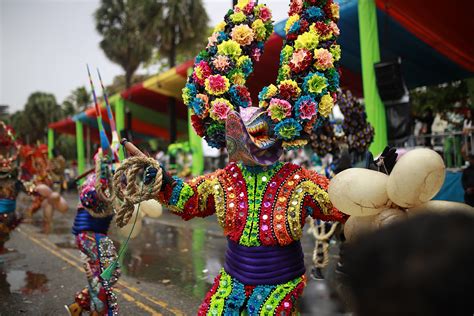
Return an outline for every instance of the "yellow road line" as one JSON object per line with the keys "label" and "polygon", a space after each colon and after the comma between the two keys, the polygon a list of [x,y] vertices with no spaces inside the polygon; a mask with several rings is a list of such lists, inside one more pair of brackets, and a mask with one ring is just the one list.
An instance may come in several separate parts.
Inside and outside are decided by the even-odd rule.
{"label": "yellow road line", "polygon": [[[27,234],[21,230],[21,227],[16,230],[39,246],[48,251],[60,259],[63,260],[72,266],[78,269],[79,271],[84,272],[83,268],[75,262],[67,258],[56,250],[44,245],[41,241],[34,237]],[[162,315],[155,310],[151,307],[145,304],[135,300],[134,298],[119,289],[113,289],[128,301],[132,302],[138,307],[148,312],[154,316],[158,316]]]}
{"label": "yellow road line", "polygon": [[[148,294],[141,291],[128,282],[119,279],[118,284],[124,287],[132,292],[141,296],[147,300],[159,306],[164,309],[173,313],[178,316],[184,316],[185,314],[181,310],[171,307],[165,302],[161,300],[156,299]],[[58,251],[72,259],[76,260],[78,258],[68,252],[60,250],[56,245],[46,238],[43,239],[43,241],[47,243],[52,247],[58,249]],[[33,233],[31,230],[27,229],[32,233]]]}

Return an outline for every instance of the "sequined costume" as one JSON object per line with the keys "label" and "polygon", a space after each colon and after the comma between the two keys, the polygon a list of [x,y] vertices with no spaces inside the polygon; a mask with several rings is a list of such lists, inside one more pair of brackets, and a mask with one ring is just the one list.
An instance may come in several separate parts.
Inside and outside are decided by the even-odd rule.
{"label": "sequined costume", "polygon": [[101,273],[117,259],[117,253],[112,241],[107,235],[110,223],[113,216],[110,212],[105,210],[110,208],[99,199],[94,186],[96,179],[95,173],[88,177],[85,183],[81,188],[80,199],[72,231],[75,236],[77,246],[80,251],[88,282],[88,286],[76,294],[75,303],[67,307],[69,311],[72,315],[79,315],[83,310],[88,311],[93,315],[118,315],[117,299],[113,289],[114,284],[117,282],[120,275],[120,270],[118,266],[114,269],[111,280],[107,280],[101,277]]}
{"label": "sequined costume", "polygon": [[245,307],[251,316],[257,312],[280,315],[283,310],[289,315],[304,287],[304,262],[300,242],[303,227],[307,216],[328,221],[344,221],[346,216],[333,207],[326,192],[329,182],[327,178],[293,164],[280,162],[268,167],[246,166],[240,163],[231,163],[224,169],[185,182],[177,178],[166,183],[158,199],[174,213],[186,220],[215,214],[228,240],[225,265],[199,310],[200,315],[238,311]]}
{"label": "sequined costume", "polygon": [[16,203],[17,197],[20,192],[25,190],[23,185],[18,176],[17,160],[21,147],[17,140],[16,140],[14,131],[11,127],[6,125],[3,121],[0,121],[0,254],[6,250],[4,246],[10,237],[10,234],[19,223],[19,219],[16,213]]}

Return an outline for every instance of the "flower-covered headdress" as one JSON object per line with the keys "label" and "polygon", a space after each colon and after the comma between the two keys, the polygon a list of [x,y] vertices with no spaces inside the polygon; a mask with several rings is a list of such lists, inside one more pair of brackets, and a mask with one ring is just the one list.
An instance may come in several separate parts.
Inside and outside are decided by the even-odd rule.
{"label": "flower-covered headdress", "polygon": [[[339,32],[336,22],[339,18],[339,7],[331,0],[292,0],[289,12],[290,16],[285,27],[286,37],[280,57],[280,67],[276,84],[264,87],[259,94],[259,106],[266,114],[266,120],[270,123],[267,132],[285,148],[304,146],[312,129],[331,113],[339,83],[339,73],[337,67],[340,56],[340,48],[335,42]],[[270,11],[265,5],[257,5],[254,0],[240,0],[236,6],[226,14],[224,22],[218,24],[206,48],[196,58],[193,72],[183,90],[183,101],[192,111],[192,124],[198,134],[214,147],[221,148],[225,146],[225,123],[229,113],[252,106],[252,101],[245,82],[263,51],[264,43],[273,31]]]}

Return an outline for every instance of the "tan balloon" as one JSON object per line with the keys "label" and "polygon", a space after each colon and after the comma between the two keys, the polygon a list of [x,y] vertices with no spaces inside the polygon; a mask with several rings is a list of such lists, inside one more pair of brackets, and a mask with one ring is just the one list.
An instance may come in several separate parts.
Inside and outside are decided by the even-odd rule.
{"label": "tan balloon", "polygon": [[[118,230],[118,234],[126,239],[129,235],[131,231],[131,233],[130,238],[133,239],[137,237],[141,231],[142,227],[142,216],[138,215],[138,216],[137,220],[136,218],[137,216],[136,208],[130,220],[125,226],[121,228],[117,228]],[[134,222],[135,225],[133,228]],[[136,224],[135,222],[135,218],[136,222]]]}
{"label": "tan balloon", "polygon": [[371,170],[359,168],[352,168],[343,171],[335,176],[331,181],[328,189],[329,197],[334,206],[342,212],[352,216],[369,216],[377,214],[387,207],[389,201],[386,189],[386,184],[389,177],[382,173]]}
{"label": "tan balloon", "polygon": [[374,217],[374,227],[376,228],[380,228],[407,218],[407,213],[404,211],[400,209],[396,208],[390,208],[384,210],[378,214]]}
{"label": "tan balloon", "polygon": [[157,201],[153,199],[152,199],[140,203],[140,211],[146,216],[153,218],[157,218],[161,216],[163,211],[161,204]]}
{"label": "tan balloon", "polygon": [[442,157],[434,151],[429,149],[421,148],[410,151],[402,156],[397,162],[390,175],[387,184],[387,192],[391,201],[404,208],[411,208],[424,203],[430,200],[438,193],[442,186],[445,178],[445,166]]}
{"label": "tan balloon", "polygon": [[62,213],[65,214],[68,210],[68,205],[66,201],[63,197],[60,197],[59,203],[58,201],[56,208]]}
{"label": "tan balloon", "polygon": [[371,232],[374,228],[374,219],[376,215],[371,216],[350,216],[346,222],[344,226],[344,234],[347,240],[351,241],[356,239],[365,233]]}
{"label": "tan balloon", "polygon": [[46,185],[44,184],[40,184],[36,186],[34,190],[35,191],[40,195],[47,198],[52,194],[52,190]]}
{"label": "tan balloon", "polygon": [[407,212],[409,216],[410,216],[432,212],[438,213],[451,212],[466,212],[474,215],[474,208],[464,203],[455,202],[449,201],[433,200],[425,203],[414,208],[410,208]]}

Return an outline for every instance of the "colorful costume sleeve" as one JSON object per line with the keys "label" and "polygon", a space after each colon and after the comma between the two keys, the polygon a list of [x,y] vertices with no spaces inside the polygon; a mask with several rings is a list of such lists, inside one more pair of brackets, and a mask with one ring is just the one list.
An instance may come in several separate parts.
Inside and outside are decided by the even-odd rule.
{"label": "colorful costume sleeve", "polygon": [[329,186],[329,179],[311,170],[304,169],[303,171],[307,180],[301,182],[295,190],[296,194],[299,192],[304,193],[300,195],[303,199],[303,212],[308,216],[310,216],[315,219],[319,219],[325,221],[333,221],[344,222],[347,220],[348,216],[335,208],[330,201],[327,191]]}
{"label": "colorful costume sleeve", "polygon": [[195,217],[205,217],[216,213],[214,196],[216,188],[221,191],[222,186],[220,185],[221,177],[225,170],[218,170],[212,173],[194,178],[188,181],[185,181],[177,177],[173,177],[173,181],[164,181],[162,189],[158,197],[158,201],[169,208],[174,214],[181,216],[185,221]]}

